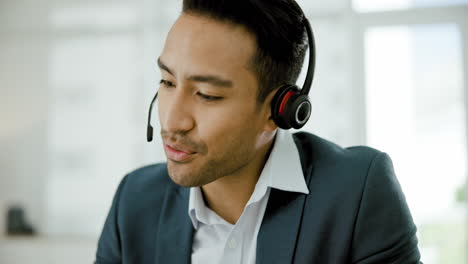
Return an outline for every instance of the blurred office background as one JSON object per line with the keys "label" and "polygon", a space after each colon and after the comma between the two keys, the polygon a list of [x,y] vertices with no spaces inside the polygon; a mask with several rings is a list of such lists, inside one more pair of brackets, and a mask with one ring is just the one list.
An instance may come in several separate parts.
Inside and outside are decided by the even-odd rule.
{"label": "blurred office background", "polygon": [[[0,263],[89,263],[93,261],[97,240],[117,185],[126,173],[138,167],[165,160],[159,136],[153,143],[146,143],[146,122],[148,106],[156,90],[160,76],[155,62],[161,51],[167,31],[179,14],[181,0],[162,0],[0,0]],[[318,55],[316,78],[310,94],[315,107],[311,120],[304,129],[345,146],[367,144],[389,153],[417,225],[423,261],[428,264],[468,264],[467,172],[468,46],[468,0],[300,0],[300,4],[310,19],[316,35]],[[27,221],[39,232],[36,236],[5,236],[5,211],[12,206],[19,206],[25,209]],[[153,118],[156,134],[159,129],[156,113]]]}

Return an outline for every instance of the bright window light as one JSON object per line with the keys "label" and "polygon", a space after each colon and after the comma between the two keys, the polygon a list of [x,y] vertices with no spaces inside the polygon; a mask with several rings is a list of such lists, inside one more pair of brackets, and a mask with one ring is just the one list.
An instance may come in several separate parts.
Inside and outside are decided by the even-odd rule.
{"label": "bright window light", "polygon": [[466,263],[464,254],[466,232],[466,199],[461,194],[466,187],[466,142],[463,88],[463,72],[461,38],[457,25],[448,24],[389,27],[375,27],[368,30],[365,35],[365,54],[367,125],[368,144],[389,153],[394,163],[396,173],[404,191],[418,228],[423,261],[427,263]]}

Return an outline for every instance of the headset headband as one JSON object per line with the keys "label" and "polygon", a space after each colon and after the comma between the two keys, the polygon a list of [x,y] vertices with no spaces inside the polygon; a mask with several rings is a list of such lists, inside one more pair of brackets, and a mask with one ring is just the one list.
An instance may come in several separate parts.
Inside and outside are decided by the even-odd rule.
{"label": "headset headband", "polygon": [[303,94],[308,94],[311,88],[312,83],[314,76],[316,60],[316,54],[315,39],[312,30],[311,26],[307,18],[304,17],[303,21],[307,34],[309,46],[309,60],[307,72],[305,81],[300,93]]}

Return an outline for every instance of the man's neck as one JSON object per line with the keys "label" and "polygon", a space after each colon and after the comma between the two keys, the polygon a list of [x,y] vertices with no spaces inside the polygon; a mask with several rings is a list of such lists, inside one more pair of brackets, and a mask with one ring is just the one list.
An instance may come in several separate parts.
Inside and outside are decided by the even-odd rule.
{"label": "man's neck", "polygon": [[237,222],[241,215],[255,188],[257,182],[270,153],[274,140],[273,138],[270,142],[263,147],[249,164],[241,170],[235,174],[226,176],[201,187],[205,202],[208,207],[229,223],[234,224]]}

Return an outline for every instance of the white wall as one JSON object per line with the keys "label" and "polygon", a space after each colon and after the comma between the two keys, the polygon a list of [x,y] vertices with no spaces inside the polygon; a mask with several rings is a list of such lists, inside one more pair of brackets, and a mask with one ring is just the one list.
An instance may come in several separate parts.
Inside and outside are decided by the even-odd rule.
{"label": "white wall", "polygon": [[[48,146],[46,141],[48,134],[48,102],[50,98],[50,92],[47,73],[49,44],[48,39],[40,34],[44,27],[39,23],[35,24],[33,29],[33,18],[23,15],[28,12],[22,12],[15,2],[2,2],[0,10],[0,125],[0,201],[6,204],[21,204],[27,209],[32,221],[39,225],[45,222],[44,215],[45,187],[47,183],[48,164]],[[43,20],[43,14],[39,10],[34,16],[39,21]],[[9,4],[11,8],[3,8]],[[26,27],[32,27],[28,31]]]}

